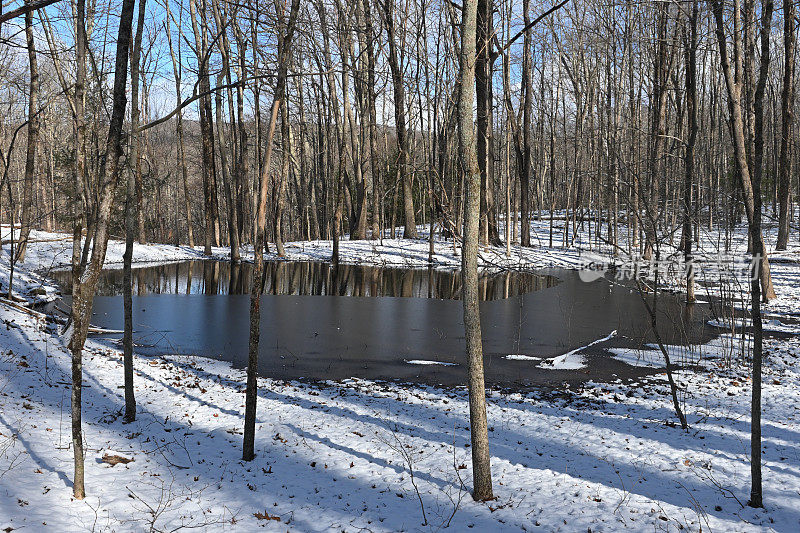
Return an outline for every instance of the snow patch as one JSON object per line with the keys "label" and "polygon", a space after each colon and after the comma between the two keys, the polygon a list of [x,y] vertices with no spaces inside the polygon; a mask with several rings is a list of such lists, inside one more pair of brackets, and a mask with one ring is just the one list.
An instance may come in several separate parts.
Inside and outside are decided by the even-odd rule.
{"label": "snow patch", "polygon": [[651,368],[660,368],[664,367],[664,362],[663,357],[660,351],[635,349],[629,348],[611,348],[606,350],[613,354],[613,358],[623,362],[631,366]]}
{"label": "snow patch", "polygon": [[547,359],[542,362],[542,365],[553,369],[562,370],[576,370],[586,367],[584,356],[577,353],[587,348],[597,344],[611,339],[617,334],[617,330],[613,330],[609,335],[596,340],[584,346],[577,348],[566,353],[551,359]]}
{"label": "snow patch", "polygon": [[444,362],[429,360],[420,360],[416,359],[414,360],[410,360],[404,359],[404,363],[415,365],[429,365],[452,366],[457,366],[457,363]]}
{"label": "snow patch", "polygon": [[[762,321],[762,330],[765,332],[772,332],[796,334],[800,334],[800,327],[784,324],[779,319],[772,319]],[[738,330],[752,326],[751,321],[745,319],[725,320],[713,319],[706,322],[711,326],[730,330],[732,326]]]}
{"label": "snow patch", "polygon": [[502,357],[507,360],[530,361],[541,361],[542,358],[520,354],[510,354]]}

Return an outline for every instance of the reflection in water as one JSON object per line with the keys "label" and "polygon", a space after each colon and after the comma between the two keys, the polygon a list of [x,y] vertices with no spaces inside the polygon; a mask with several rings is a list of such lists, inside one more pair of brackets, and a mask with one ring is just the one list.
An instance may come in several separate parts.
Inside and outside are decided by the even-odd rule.
{"label": "reflection in water", "polygon": [[[390,379],[452,385],[465,383],[466,376],[462,302],[441,297],[458,296],[458,276],[452,272],[343,267],[336,279],[326,264],[271,263],[265,277],[268,295],[261,299],[259,375],[283,379],[307,378],[324,380],[349,378]],[[632,287],[602,279],[586,284],[575,271],[550,270],[545,273],[558,278],[560,283],[547,290],[533,290],[553,284],[554,277],[507,274],[483,277],[481,295],[490,300],[481,303],[482,336],[487,384],[560,383],[564,380],[610,380],[647,371],[631,368],[602,354],[603,344],[587,349],[585,370],[546,370],[534,360],[505,359],[509,353],[547,359],[584,347],[616,331],[617,335],[607,344],[634,349],[655,341],[641,298]],[[211,261],[170,265],[138,270],[134,275],[137,295],[133,297],[133,324],[137,355],[190,354],[230,361],[237,369],[247,366],[249,329],[251,267]],[[658,301],[659,336],[665,344],[694,344],[707,341],[715,333],[704,325],[711,315],[708,306],[697,304],[687,309],[681,296],[661,294]],[[118,331],[124,326],[121,270],[104,274],[100,294],[94,301],[92,324]],[[423,298],[367,298],[306,296],[330,294],[369,295],[419,296]],[[456,366],[412,365],[405,361],[418,359],[451,363]],[[114,346],[116,334],[104,341]]]}
{"label": "reflection in water", "polygon": [[[356,265],[340,265],[336,274],[327,262],[291,262],[266,262],[264,293],[276,295],[329,295],[369,297],[388,296],[445,299],[460,299],[461,289],[460,272],[448,270],[386,268]],[[133,270],[133,292],[138,295],[153,294],[247,294],[251,286],[253,269],[252,264],[236,264],[209,260],[175,263]],[[555,286],[559,281],[552,276],[517,272],[484,273],[479,279],[479,292],[481,300],[499,300]],[[97,292],[100,297],[123,294],[123,276],[121,270],[103,271]],[[70,272],[60,272],[53,275],[66,287],[69,281]]]}

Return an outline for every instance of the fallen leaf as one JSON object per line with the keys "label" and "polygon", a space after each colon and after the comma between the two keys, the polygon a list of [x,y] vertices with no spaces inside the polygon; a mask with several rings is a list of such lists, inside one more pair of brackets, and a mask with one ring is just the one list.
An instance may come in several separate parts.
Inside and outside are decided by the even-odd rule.
{"label": "fallen leaf", "polygon": [[105,453],[102,458],[102,461],[114,467],[117,464],[127,464],[134,461],[134,459],[125,457],[118,455]]}

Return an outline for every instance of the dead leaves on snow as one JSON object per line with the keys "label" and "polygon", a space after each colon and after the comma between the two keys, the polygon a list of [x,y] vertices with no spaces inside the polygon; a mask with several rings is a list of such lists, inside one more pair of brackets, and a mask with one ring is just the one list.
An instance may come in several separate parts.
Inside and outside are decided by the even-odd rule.
{"label": "dead leaves on snow", "polygon": [[114,454],[105,453],[102,457],[102,462],[109,464],[113,467],[117,464],[127,464],[134,461],[134,459]]}
{"label": "dead leaves on snow", "polygon": [[281,518],[277,516],[269,515],[267,511],[266,510],[262,513],[263,512],[257,512],[253,515],[256,519],[261,520],[269,521],[272,520],[279,522],[281,522]]}

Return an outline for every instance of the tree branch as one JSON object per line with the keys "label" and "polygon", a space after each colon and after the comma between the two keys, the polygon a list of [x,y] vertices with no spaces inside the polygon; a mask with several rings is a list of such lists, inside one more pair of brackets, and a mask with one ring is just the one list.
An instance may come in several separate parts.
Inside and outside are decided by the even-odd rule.
{"label": "tree branch", "polygon": [[7,13],[0,15],[0,24],[22,15],[26,14],[29,12],[42,9],[61,0],[39,0],[39,1],[24,5]]}

